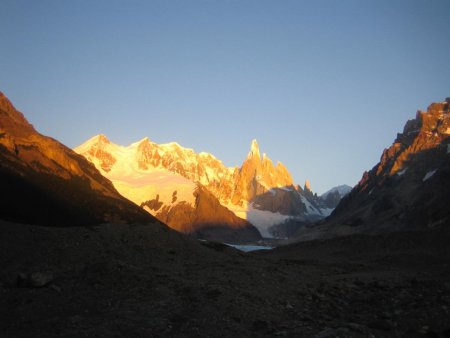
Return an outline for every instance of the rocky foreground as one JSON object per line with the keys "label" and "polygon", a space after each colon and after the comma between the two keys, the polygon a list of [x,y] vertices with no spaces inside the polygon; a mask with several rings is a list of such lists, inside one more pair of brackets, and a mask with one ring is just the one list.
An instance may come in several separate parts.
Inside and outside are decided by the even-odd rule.
{"label": "rocky foreground", "polygon": [[0,336],[7,337],[293,337],[450,337],[450,231],[443,229],[424,232],[397,233],[373,237],[360,235],[324,241],[307,242],[266,252],[245,254],[220,244],[196,242],[162,226],[120,225],[108,224],[92,227],[53,228],[0,222]]}

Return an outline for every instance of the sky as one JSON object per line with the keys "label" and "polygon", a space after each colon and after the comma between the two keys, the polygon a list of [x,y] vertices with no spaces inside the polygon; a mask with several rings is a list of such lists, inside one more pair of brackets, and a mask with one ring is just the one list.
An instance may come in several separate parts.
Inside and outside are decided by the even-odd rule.
{"label": "sky", "polygon": [[158,143],[177,142],[183,146],[212,153],[228,166],[239,166],[249,151],[251,140],[256,138],[261,148],[274,162],[281,161],[290,171],[296,183],[303,184],[306,179],[310,180],[312,190],[321,193],[336,185],[357,183],[365,170],[371,169],[379,160],[383,149],[389,147],[408,119],[412,119],[418,109],[425,110],[431,102],[442,101],[450,95],[450,1],[343,0],[289,1],[204,0],[156,1],[28,0],[0,0],[0,89],[40,132],[53,137],[71,148],[102,132],[114,143],[127,145],[146,137]]}

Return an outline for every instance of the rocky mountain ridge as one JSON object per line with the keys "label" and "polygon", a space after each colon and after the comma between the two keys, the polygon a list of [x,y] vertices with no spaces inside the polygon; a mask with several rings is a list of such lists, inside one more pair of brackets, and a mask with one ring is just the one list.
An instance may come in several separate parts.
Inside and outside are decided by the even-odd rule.
{"label": "rocky mountain ridge", "polygon": [[[293,217],[303,222],[316,221],[328,215],[331,211],[319,197],[311,192],[307,185],[304,190],[299,185],[294,185],[291,175],[285,166],[279,162],[275,165],[265,153],[261,157],[257,141],[253,140],[247,157],[240,168],[228,168],[213,155],[205,152],[197,153],[189,148],[185,148],[174,142],[166,144],[158,144],[147,138],[141,140],[126,147],[114,144],[103,135],[97,135],[75,149],[76,152],[84,156],[95,165],[104,175],[110,179],[122,194],[177,229],[192,229],[192,220],[196,217],[190,212],[186,214],[187,210],[195,211],[195,192],[197,186],[205,187],[199,189],[202,193],[207,191],[219,201],[221,205],[229,209],[238,217],[245,219],[257,227],[264,236],[272,236],[269,229],[273,225],[280,224]],[[180,216],[180,209],[185,216],[176,221],[167,215],[176,213]],[[172,194],[177,194],[177,201],[172,201]],[[159,206],[158,210],[148,206]],[[221,214],[226,218],[227,211]],[[212,201],[210,196],[207,200]]]}
{"label": "rocky mountain ridge", "polygon": [[398,134],[392,145],[383,151],[380,161],[371,170],[364,173],[360,181],[349,194],[345,196],[326,222],[312,231],[306,229],[298,235],[305,239],[313,237],[327,237],[358,232],[372,233],[403,230],[424,229],[450,225],[450,156],[450,97],[444,101],[431,104],[426,111],[418,111],[414,119],[407,121],[402,132]]}
{"label": "rocky mountain ridge", "polygon": [[262,239],[257,230],[248,222],[238,217],[222,205],[214,195],[209,192],[202,183],[215,186],[220,186],[222,181],[227,182],[224,178],[233,175],[233,170],[227,168],[212,155],[204,153],[197,154],[191,149],[183,148],[176,143],[172,143],[159,145],[145,138],[127,147],[120,146],[112,143],[103,135],[98,135],[74,150],[84,156],[90,161],[107,177],[111,180],[119,192],[174,229],[198,238],[237,243],[255,241]]}
{"label": "rocky mountain ridge", "polygon": [[29,221],[35,224],[56,225],[88,225],[111,221],[120,222],[157,222],[153,217],[143,212],[132,203],[120,195],[109,180],[102,176],[94,166],[84,158],[52,138],[39,134],[25,118],[23,114],[16,110],[12,104],[4,94],[0,92],[0,180],[2,184],[2,189],[7,196],[0,205],[0,212],[3,218],[18,221]]}

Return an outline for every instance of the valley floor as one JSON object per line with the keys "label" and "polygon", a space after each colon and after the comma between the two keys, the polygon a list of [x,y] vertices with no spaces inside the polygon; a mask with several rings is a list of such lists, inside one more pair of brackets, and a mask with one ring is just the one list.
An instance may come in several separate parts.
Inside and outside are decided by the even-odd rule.
{"label": "valley floor", "polygon": [[262,252],[243,253],[221,244],[197,242],[157,225],[106,225],[83,228],[51,228],[0,222],[0,337],[295,337],[450,337],[450,231],[438,230],[421,233],[399,233],[380,236],[353,236],[331,240],[309,242]]}

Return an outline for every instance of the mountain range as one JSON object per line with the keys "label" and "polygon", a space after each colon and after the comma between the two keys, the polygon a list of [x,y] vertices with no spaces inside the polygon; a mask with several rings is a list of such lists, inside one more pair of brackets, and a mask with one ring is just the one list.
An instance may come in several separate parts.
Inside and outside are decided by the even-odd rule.
{"label": "mountain range", "polygon": [[406,122],[403,132],[398,134],[392,145],[383,151],[380,162],[367,172],[353,189],[344,185],[333,188],[320,196],[311,192],[308,180],[303,188],[295,184],[287,168],[280,161],[275,165],[265,153],[261,155],[257,141],[253,140],[248,154],[240,167],[227,167],[213,155],[205,152],[197,153],[176,143],[158,144],[146,138],[127,146],[116,145],[103,135],[98,135],[72,150],[52,138],[39,134],[11,102],[0,92],[0,172],[3,189],[10,193],[0,206],[3,219],[49,225],[81,225],[108,222],[146,222],[157,223],[156,219],[174,229],[197,238],[237,243],[258,241],[263,237],[310,239],[362,232],[367,233],[438,227],[450,223],[448,200],[450,165],[450,99],[430,105],[426,111],[418,111],[415,118]]}
{"label": "mountain range", "polygon": [[280,235],[280,226],[293,219],[300,222],[313,222],[328,216],[344,194],[342,188],[337,195],[331,192],[325,196],[330,198],[321,198],[311,192],[308,182],[304,188],[294,184],[291,175],[285,166],[279,162],[275,165],[265,153],[261,156],[257,141],[253,140],[247,157],[240,167],[227,167],[212,154],[203,152],[197,153],[192,149],[182,147],[178,143],[158,144],[146,138],[127,146],[122,146],[112,143],[105,135],[99,134],[74,149],[78,153],[93,163],[100,172],[111,181],[120,193],[174,229],[201,238],[206,238],[224,241],[256,241],[262,237],[271,237]]}
{"label": "mountain range", "polygon": [[[240,168],[227,168],[210,154],[195,152],[175,144],[159,145],[146,139],[127,147],[116,146],[101,134],[77,149],[83,156],[49,137],[39,134],[13,106],[4,95],[0,93],[0,185],[3,191],[0,211],[0,331],[4,337],[148,337],[213,336],[234,337],[448,337],[450,333],[448,317],[450,267],[450,193],[450,99],[430,105],[426,112],[419,111],[383,153],[379,163],[362,175],[361,181],[348,193],[349,187],[338,186],[319,197],[313,193],[307,181],[303,187],[294,184],[287,169],[260,155],[256,140]],[[277,248],[250,253],[243,253],[216,240],[242,242],[260,239],[260,232],[247,221],[255,214],[272,225],[258,228],[274,236],[291,238],[271,241]],[[247,220],[237,217],[240,211],[248,213]],[[178,231],[174,231],[157,220],[153,214]],[[336,198],[343,198],[332,212]]]}

